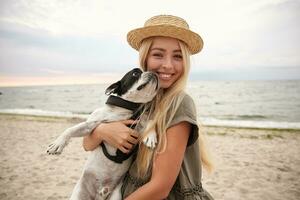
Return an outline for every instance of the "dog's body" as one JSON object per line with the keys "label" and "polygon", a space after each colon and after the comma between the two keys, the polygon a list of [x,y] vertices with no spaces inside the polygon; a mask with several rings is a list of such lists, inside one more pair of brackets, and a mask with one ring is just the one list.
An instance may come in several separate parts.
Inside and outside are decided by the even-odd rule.
{"label": "dog's body", "polygon": [[[103,200],[109,198],[116,200],[121,200],[121,195],[119,191],[114,191],[112,196],[112,192],[120,182],[123,176],[127,171],[131,163],[131,158],[126,159],[120,163],[117,163],[107,158],[101,145],[91,152],[86,163],[82,174],[73,191],[71,198],[73,200]],[[71,137],[81,137],[90,134],[100,123],[124,120],[132,117],[133,111],[128,109],[109,104],[96,110],[90,115],[86,121],[65,130],[49,147],[47,151],[50,154],[60,154]],[[150,102],[154,97],[158,89],[158,80],[155,74],[148,72],[143,72],[139,69],[136,68],[127,73],[120,81],[111,85],[105,92],[111,94],[113,93],[125,100],[132,102],[145,103]],[[104,142],[108,154],[114,157],[117,153],[117,149]],[[155,133],[148,137],[146,145],[152,148],[156,141]]]}

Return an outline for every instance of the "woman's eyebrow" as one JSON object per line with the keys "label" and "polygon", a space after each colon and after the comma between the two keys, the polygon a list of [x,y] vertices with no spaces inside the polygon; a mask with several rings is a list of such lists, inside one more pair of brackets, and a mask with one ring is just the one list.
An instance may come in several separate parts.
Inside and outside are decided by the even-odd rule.
{"label": "woman's eyebrow", "polygon": [[151,51],[153,50],[166,51],[165,49],[156,47],[154,48],[152,48]]}
{"label": "woman's eyebrow", "polygon": [[[156,47],[154,48],[152,48],[151,51],[153,50],[157,50],[165,52],[166,50],[162,48]],[[177,49],[172,51],[174,52],[177,53],[175,52],[180,52],[181,54],[181,49]]]}
{"label": "woman's eyebrow", "polygon": [[174,50],[173,52],[177,52],[181,53],[182,52],[181,49],[176,49],[178,50]]}

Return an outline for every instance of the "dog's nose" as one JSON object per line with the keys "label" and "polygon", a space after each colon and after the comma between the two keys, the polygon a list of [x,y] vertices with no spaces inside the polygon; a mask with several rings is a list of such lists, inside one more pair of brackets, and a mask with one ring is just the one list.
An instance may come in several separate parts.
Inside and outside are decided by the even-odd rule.
{"label": "dog's nose", "polygon": [[154,79],[156,81],[158,81],[158,77],[156,73],[152,72],[148,72],[150,73],[148,75],[149,79],[153,80]]}
{"label": "dog's nose", "polygon": [[159,79],[157,74],[152,72],[151,71],[150,77],[151,81],[156,83],[156,89],[158,89],[159,85]]}

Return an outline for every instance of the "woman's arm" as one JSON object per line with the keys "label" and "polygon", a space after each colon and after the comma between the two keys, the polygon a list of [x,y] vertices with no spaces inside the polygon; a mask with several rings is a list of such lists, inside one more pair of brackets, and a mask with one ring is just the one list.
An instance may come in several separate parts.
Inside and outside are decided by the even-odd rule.
{"label": "woman's arm", "polygon": [[83,147],[86,151],[90,151],[93,150],[98,147],[101,142],[104,141],[125,153],[128,153],[131,149],[138,141],[137,142],[138,135],[135,131],[127,127],[126,125],[134,124],[136,122],[133,120],[125,120],[123,121],[106,123],[102,123],[96,127],[92,133],[84,137],[83,142]]}
{"label": "woman's arm", "polygon": [[178,124],[169,128],[166,133],[167,139],[167,145],[166,150],[162,153],[157,155],[155,159],[153,164],[151,180],[126,198],[125,200],[141,200],[139,199],[148,200],[160,200],[166,198],[171,190],[175,182],[180,170],[183,159],[189,136],[191,125],[187,122],[182,122]]}

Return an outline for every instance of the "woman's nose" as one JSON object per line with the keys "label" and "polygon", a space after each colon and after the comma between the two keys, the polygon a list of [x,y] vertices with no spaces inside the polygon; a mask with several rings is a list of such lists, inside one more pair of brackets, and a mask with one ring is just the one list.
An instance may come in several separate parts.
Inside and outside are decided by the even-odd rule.
{"label": "woman's nose", "polygon": [[162,66],[164,68],[172,68],[173,67],[172,60],[171,58],[165,58],[163,63]]}

